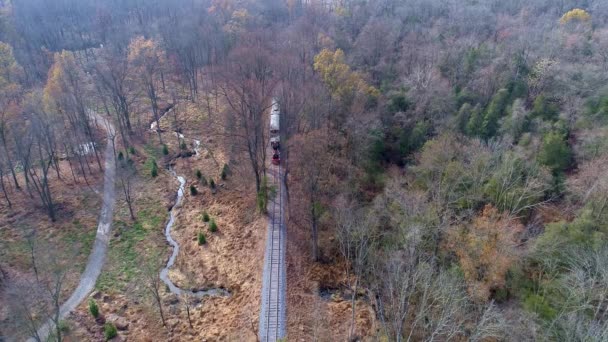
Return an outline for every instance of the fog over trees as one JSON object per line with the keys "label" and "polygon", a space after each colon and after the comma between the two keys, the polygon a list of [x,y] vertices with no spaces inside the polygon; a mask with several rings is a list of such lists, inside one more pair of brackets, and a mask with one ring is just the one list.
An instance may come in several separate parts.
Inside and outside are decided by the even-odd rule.
{"label": "fog over trees", "polygon": [[[64,209],[56,192],[67,182],[87,186],[103,169],[104,132],[91,114],[92,110],[111,118],[117,130],[114,140],[120,190],[133,223],[139,218],[135,200],[144,175],[132,165],[133,146],[164,147],[160,118],[175,108],[172,126],[180,146],[188,144],[179,134],[188,124],[179,104],[198,104],[208,125],[230,154],[230,166],[242,171],[252,198],[267,198],[273,189],[266,184],[268,165],[268,121],[273,99],[278,101],[281,113],[281,161],[287,188],[288,229],[305,232],[296,252],[316,265],[340,265],[336,281],[350,306],[348,339],[363,338],[356,319],[359,299],[372,306],[378,330],[364,333],[369,339],[394,341],[501,340],[607,341],[608,337],[608,105],[608,1],[599,0],[5,0],[0,2],[0,206],[8,212],[18,205],[32,206],[55,221]],[[10,305],[23,333],[35,334],[35,327],[48,317],[57,321],[66,265],[56,262],[55,253],[42,245],[32,250],[32,270],[41,270],[35,281],[9,278],[0,258],[0,286],[13,295]],[[154,264],[143,280],[165,325],[161,287]]]}

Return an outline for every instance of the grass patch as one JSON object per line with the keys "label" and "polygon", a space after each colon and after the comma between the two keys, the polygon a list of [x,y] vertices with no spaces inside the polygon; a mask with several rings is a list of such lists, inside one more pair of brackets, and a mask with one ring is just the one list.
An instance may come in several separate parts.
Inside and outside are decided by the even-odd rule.
{"label": "grass patch", "polygon": [[[75,227],[61,237],[61,244],[67,246],[76,246],[78,250],[80,255],[89,255],[92,250],[93,244],[95,240],[97,229],[87,228],[81,223],[77,220],[74,220],[72,223]],[[87,259],[85,259],[77,265],[76,265],[80,272],[84,271],[86,264]]]}
{"label": "grass patch", "polygon": [[151,202],[137,204],[137,208],[143,208],[138,213],[138,221],[133,223],[122,221],[115,221],[113,230],[121,232],[120,236],[115,238],[110,242],[110,246],[108,252],[108,262],[97,282],[96,289],[106,292],[124,292],[130,283],[140,275],[141,269],[139,262],[142,253],[158,253],[161,247],[155,243],[154,234],[162,230],[161,226],[164,221],[164,213],[166,212],[158,200],[151,200]]}
{"label": "grass patch", "polygon": [[163,155],[162,152],[162,147],[159,148],[158,146],[151,142],[146,143],[143,147],[145,154],[156,159],[161,159]]}
{"label": "grass patch", "polygon": [[[70,222],[53,232],[54,236],[50,239],[43,235],[37,236],[37,246],[47,246],[62,251],[66,251],[65,257],[71,259],[75,264],[75,270],[83,271],[86,264],[87,258],[92,249],[96,233],[96,227],[87,227],[78,220],[73,220],[70,226]],[[0,259],[9,265],[27,269],[30,269],[30,252],[26,238],[22,236],[13,234],[7,229],[5,230],[0,230]],[[77,260],[73,260],[74,255],[70,254],[72,251],[77,252]],[[19,229],[25,230],[27,226],[21,227]]]}

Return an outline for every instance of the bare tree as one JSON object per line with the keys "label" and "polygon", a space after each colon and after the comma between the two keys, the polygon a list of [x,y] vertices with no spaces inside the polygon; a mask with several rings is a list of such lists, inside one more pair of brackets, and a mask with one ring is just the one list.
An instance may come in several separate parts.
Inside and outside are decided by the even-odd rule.
{"label": "bare tree", "polygon": [[33,186],[41,201],[47,210],[47,212],[52,221],[55,221],[56,215],[55,206],[50,186],[49,172],[51,167],[56,159],[56,146],[54,140],[55,135],[52,123],[47,115],[42,113],[33,116],[32,125],[32,133],[35,144],[35,149],[38,159],[38,168],[29,168],[29,175]]}
{"label": "bare tree", "polygon": [[27,337],[31,337],[40,342],[45,336],[38,335],[40,326],[49,322],[53,337],[57,341],[63,341],[61,308],[67,277],[72,268],[70,260],[77,254],[77,249],[58,250],[53,246],[36,238],[35,233],[31,232],[26,236],[31,254],[32,268],[36,270],[34,278],[28,277],[12,279],[8,286],[10,297],[9,305],[15,314],[14,320]]}
{"label": "bare tree", "polygon": [[[373,230],[376,224],[376,216],[367,214],[363,209],[355,209],[351,203],[337,208],[335,213],[336,217],[338,233],[338,238],[342,255],[350,264],[347,268],[347,279],[352,294],[351,303],[351,323],[349,331],[349,339],[353,339],[355,331],[355,317],[356,301],[363,273],[368,257],[373,237]],[[352,268],[352,275],[349,269]]]}
{"label": "bare tree", "polygon": [[330,174],[329,170],[331,158],[323,142],[325,138],[325,131],[316,131],[310,133],[303,137],[294,138],[290,143],[295,147],[294,162],[294,175],[298,181],[297,187],[301,188],[303,197],[296,200],[303,202],[303,211],[305,215],[307,223],[310,224],[311,234],[312,257],[313,261],[318,261],[320,256],[319,253],[318,240],[320,220],[323,213],[322,196],[327,192],[323,190]]}
{"label": "bare tree", "polygon": [[161,291],[163,287],[163,283],[159,275],[159,271],[162,266],[160,265],[159,260],[161,260],[160,255],[156,254],[141,262],[142,268],[143,283],[142,284],[146,292],[147,293],[152,296],[153,301],[159,311],[160,316],[163,326],[166,326],[165,316],[164,315]]}
{"label": "bare tree", "polygon": [[132,220],[136,221],[136,216],[133,208],[134,200],[132,191],[134,182],[135,182],[136,172],[135,166],[133,164],[133,160],[128,158],[118,162],[120,163],[117,172],[118,178],[124,195],[124,199],[127,204],[129,211],[130,216]]}
{"label": "bare tree", "polygon": [[196,303],[195,295],[188,289],[193,287],[194,281],[194,273],[190,272],[187,272],[186,277],[186,290],[181,292],[180,297],[183,303],[186,310],[187,320],[188,318],[188,323],[191,329],[193,329],[191,314],[191,310],[192,306]]}
{"label": "bare tree", "polygon": [[162,140],[159,121],[160,117],[159,108],[159,97],[157,83],[160,76],[162,80],[164,89],[164,79],[162,79],[163,70],[166,59],[164,52],[156,41],[142,37],[138,37],[130,41],[128,59],[138,77],[137,78],[141,86],[145,92],[151,105],[153,117],[155,121],[159,140],[162,145]]}
{"label": "bare tree", "polygon": [[7,291],[9,300],[7,304],[13,315],[13,319],[17,327],[18,332],[26,336],[31,337],[38,342],[42,341],[42,337],[38,333],[38,327],[45,322],[48,316],[40,313],[46,313],[48,309],[48,302],[43,299],[43,295],[41,289],[36,283],[22,279],[11,279],[7,285]]}
{"label": "bare tree", "polygon": [[234,139],[236,147],[247,154],[254,175],[257,193],[261,190],[262,182],[266,172],[267,134],[268,111],[271,106],[272,91],[274,83],[272,76],[270,49],[261,35],[254,35],[247,41],[233,50],[225,67],[220,73],[221,81],[218,86],[229,108],[224,125],[226,135]]}
{"label": "bare tree", "polygon": [[[104,100],[104,105],[109,102],[113,111],[116,116],[122,139],[124,144],[128,144],[130,135],[134,132],[131,120],[131,107],[135,96],[133,88],[131,71],[127,58],[126,51],[121,51],[117,49],[113,50],[108,49],[100,54],[94,66],[96,77],[95,79],[98,90]],[[105,101],[106,97],[109,101]]]}

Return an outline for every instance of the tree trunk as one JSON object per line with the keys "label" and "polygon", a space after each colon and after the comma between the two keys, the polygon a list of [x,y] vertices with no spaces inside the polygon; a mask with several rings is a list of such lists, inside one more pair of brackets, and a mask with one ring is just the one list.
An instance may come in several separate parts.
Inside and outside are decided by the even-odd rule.
{"label": "tree trunk", "polygon": [[166,328],[166,324],[163,310],[162,306],[162,302],[159,294],[156,294],[155,296],[155,300],[156,300],[161,318],[162,323]]}
{"label": "tree trunk", "polygon": [[357,274],[355,281],[354,291],[353,291],[351,303],[352,310],[351,319],[351,324],[349,332],[349,340],[353,340],[355,329],[355,318],[356,300],[358,288],[359,278]]}
{"label": "tree trunk", "polygon": [[20,186],[17,180],[15,171],[14,170],[14,166],[10,157],[10,154],[6,143],[6,139],[4,134],[2,134],[2,141],[9,168],[16,188],[18,191],[20,188]]}
{"label": "tree trunk", "polygon": [[316,210],[313,196],[311,193],[310,203],[311,207],[312,231],[312,258],[314,262],[318,261],[319,259],[318,244],[318,223]]}
{"label": "tree trunk", "polygon": [[190,328],[191,328],[192,330],[193,326],[190,313],[190,309],[189,305],[186,306],[187,316]]}
{"label": "tree trunk", "polygon": [[12,208],[12,204],[9,198],[7,193],[6,188],[4,181],[4,175],[1,169],[0,170],[0,187],[2,187],[4,197],[10,209],[11,206]]}

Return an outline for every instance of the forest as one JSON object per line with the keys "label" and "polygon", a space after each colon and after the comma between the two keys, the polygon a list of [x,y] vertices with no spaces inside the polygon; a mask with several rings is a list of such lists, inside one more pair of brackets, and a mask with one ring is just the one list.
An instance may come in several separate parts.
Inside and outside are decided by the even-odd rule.
{"label": "forest", "polygon": [[[281,119],[281,177],[286,190],[287,262],[287,341],[608,341],[608,149],[608,30],[608,2],[599,0],[0,0],[0,341],[40,340],[95,341],[120,337],[133,340],[256,341],[267,208],[278,187],[270,181],[268,118],[274,99],[279,104]],[[92,293],[65,316],[61,308],[89,267],[84,265],[96,244],[98,221],[108,229],[106,262],[101,262]],[[168,215],[181,249],[168,278],[185,291],[179,296],[157,277],[171,253],[164,234]],[[197,298],[197,292],[209,290],[222,294]],[[52,331],[39,330],[48,321]]]}

